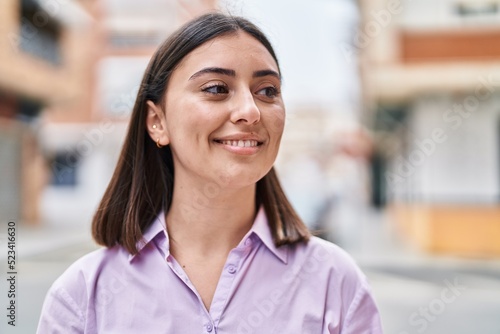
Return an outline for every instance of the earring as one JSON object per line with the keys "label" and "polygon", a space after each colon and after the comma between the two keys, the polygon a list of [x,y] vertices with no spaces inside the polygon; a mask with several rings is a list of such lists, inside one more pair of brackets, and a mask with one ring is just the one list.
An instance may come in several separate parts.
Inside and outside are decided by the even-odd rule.
{"label": "earring", "polygon": [[158,148],[162,148],[164,146],[159,143],[160,139],[159,137],[156,141],[156,144]]}
{"label": "earring", "polygon": [[157,127],[157,125],[155,124],[151,127],[154,129],[158,128]]}

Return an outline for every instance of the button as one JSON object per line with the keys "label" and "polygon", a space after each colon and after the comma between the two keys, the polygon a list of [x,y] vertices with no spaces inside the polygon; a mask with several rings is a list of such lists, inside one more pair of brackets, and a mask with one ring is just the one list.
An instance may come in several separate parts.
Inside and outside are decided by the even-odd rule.
{"label": "button", "polygon": [[252,237],[248,237],[245,241],[245,243],[244,241],[245,246],[251,246],[253,242],[251,238]]}
{"label": "button", "polygon": [[212,333],[213,328],[214,327],[210,324],[206,324],[205,327],[206,331],[210,333],[211,331]]}
{"label": "button", "polygon": [[228,265],[227,270],[230,274],[234,274],[236,271],[236,267],[233,265]]}

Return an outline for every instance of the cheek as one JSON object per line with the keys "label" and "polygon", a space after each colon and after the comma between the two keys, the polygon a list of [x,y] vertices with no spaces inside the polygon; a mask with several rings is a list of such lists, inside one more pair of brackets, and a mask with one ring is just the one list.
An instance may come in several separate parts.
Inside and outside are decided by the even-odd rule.
{"label": "cheek", "polygon": [[283,133],[285,121],[285,117],[286,115],[284,110],[280,109],[276,110],[273,110],[269,113],[267,121],[268,125],[268,129],[271,136],[278,138],[281,138],[282,133]]}
{"label": "cheek", "polygon": [[182,104],[177,106],[175,110],[172,109],[170,114],[167,115],[167,124],[170,131],[183,140],[188,140],[197,137],[205,132],[209,125],[210,120],[205,113],[194,105],[186,104]]}

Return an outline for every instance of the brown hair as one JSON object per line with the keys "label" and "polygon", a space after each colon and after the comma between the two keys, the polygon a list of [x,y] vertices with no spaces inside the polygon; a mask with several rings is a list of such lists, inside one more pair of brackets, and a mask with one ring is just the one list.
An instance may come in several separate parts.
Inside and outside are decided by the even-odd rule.
{"label": "brown hair", "polygon": [[[137,253],[136,243],[141,240],[145,230],[162,210],[168,211],[171,204],[174,179],[174,171],[172,154],[169,146],[158,149],[146,131],[146,118],[147,112],[146,103],[149,99],[156,104],[162,102],[166,94],[166,89],[170,76],[182,59],[189,53],[204,43],[217,37],[241,31],[248,33],[264,45],[278,64],[278,60],[270,43],[264,34],[254,25],[246,19],[218,13],[211,13],[199,17],[189,22],[172,34],[158,49],[153,56],[145,72],[132,113],[128,131],[115,171],[95,214],[92,223],[92,234],[96,242],[107,247],[112,247],[118,243],[127,249],[132,254]],[[310,233],[285,196],[273,167],[257,184],[256,194],[257,203],[263,204],[276,247],[308,240]]]}

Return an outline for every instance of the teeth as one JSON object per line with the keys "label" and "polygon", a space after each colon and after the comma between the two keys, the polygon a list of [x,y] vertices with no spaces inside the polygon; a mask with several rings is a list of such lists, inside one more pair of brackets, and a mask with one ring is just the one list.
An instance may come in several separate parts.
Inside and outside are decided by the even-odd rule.
{"label": "teeth", "polygon": [[226,140],[221,142],[223,143],[221,144],[227,145],[239,147],[254,147],[258,145],[258,142],[254,140],[232,140]]}

